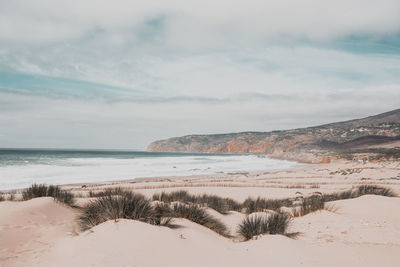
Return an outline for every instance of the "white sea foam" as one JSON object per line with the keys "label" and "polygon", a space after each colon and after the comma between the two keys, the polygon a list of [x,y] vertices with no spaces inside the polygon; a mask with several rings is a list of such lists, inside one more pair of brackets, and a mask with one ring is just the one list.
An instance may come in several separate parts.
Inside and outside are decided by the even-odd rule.
{"label": "white sea foam", "polygon": [[196,156],[164,157],[143,157],[123,159],[117,158],[81,158],[49,159],[47,162],[0,166],[0,190],[24,188],[29,186],[34,183],[60,184],[79,183],[100,182],[147,177],[182,176],[236,172],[248,172],[265,171],[290,168],[298,164],[293,162],[271,159],[267,157],[259,157],[255,155],[216,156],[204,155]]}

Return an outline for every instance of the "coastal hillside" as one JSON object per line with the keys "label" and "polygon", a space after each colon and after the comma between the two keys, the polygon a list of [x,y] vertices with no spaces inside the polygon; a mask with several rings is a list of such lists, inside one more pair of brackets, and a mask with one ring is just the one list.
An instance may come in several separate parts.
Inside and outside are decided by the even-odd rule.
{"label": "coastal hillside", "polygon": [[[250,153],[269,154],[273,156],[287,158],[297,158],[301,155],[310,153],[318,158],[329,156],[334,156],[338,157],[345,156],[354,156],[353,153],[372,154],[383,154],[391,156],[398,156],[400,145],[400,109],[392,111],[369,117],[347,121],[333,123],[312,127],[289,130],[266,132],[249,132],[222,134],[204,135],[189,135],[181,137],[177,137],[156,141],[150,144],[147,149],[148,151],[169,152],[197,152],[220,153]],[[306,158],[310,158],[309,154]]]}

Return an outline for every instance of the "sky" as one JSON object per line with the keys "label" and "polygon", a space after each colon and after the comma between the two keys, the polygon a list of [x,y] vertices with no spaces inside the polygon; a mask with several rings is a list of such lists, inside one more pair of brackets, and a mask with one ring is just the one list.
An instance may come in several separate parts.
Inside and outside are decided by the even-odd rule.
{"label": "sky", "polygon": [[64,148],[143,149],[154,140],[190,134],[203,134],[251,131],[266,131],[304,127],[368,116],[400,108],[400,0],[338,0],[334,1],[312,0],[266,0],[210,1],[174,0],[152,1],[117,0],[111,1],[0,0],[0,148]]}

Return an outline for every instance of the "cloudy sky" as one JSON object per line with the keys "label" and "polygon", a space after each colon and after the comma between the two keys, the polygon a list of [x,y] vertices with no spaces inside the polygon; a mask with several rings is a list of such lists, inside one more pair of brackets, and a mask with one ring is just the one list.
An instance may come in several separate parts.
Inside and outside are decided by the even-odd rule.
{"label": "cloudy sky", "polygon": [[119,0],[110,1],[88,0],[55,1],[51,0],[0,0],[0,147],[95,148],[143,149],[153,140],[182,135],[250,131],[264,131],[302,127],[371,115],[400,107],[400,0],[337,0],[333,1],[311,0],[193,1],[189,0],[147,1]]}

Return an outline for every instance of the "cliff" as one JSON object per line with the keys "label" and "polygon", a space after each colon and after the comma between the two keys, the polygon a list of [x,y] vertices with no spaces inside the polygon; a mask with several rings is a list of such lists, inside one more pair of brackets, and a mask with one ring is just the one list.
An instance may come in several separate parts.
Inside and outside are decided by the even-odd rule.
{"label": "cliff", "polygon": [[383,145],[394,144],[391,148],[396,148],[399,143],[400,131],[400,109],[366,118],[328,124],[314,127],[305,128],[281,131],[263,132],[248,132],[224,134],[204,135],[190,135],[181,137],[177,137],[156,141],[150,144],[147,149],[148,151],[171,152],[201,152],[224,153],[255,153],[270,154],[274,156],[288,158],[297,158],[301,154],[311,154],[315,156],[324,156],[328,155],[335,156],[351,151],[357,151],[370,149],[379,147]]}

